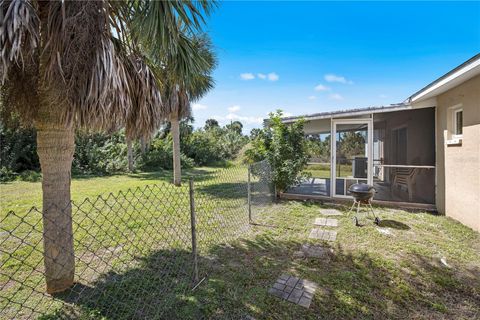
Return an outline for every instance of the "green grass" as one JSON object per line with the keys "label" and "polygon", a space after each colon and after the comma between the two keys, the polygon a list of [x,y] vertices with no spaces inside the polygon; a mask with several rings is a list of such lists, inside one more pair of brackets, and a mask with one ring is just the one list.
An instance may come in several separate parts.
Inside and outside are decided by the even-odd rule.
{"label": "green grass", "polygon": [[[331,176],[330,170],[331,166],[328,164],[308,164],[304,170],[304,172],[311,174],[312,177],[321,178],[330,178]],[[337,165],[337,169],[336,174],[337,177],[342,177],[351,176],[352,174],[352,165],[345,165],[341,164],[343,165]]]}
{"label": "green grass", "polygon": [[[171,299],[191,286],[191,263],[183,262],[191,259],[190,205],[188,182],[179,187],[171,185],[171,172],[159,172],[107,177],[79,177],[72,182],[74,246],[76,261],[76,280],[84,285],[98,289],[91,290],[92,296],[82,294],[80,302],[90,306],[92,301],[97,301],[95,308],[102,307],[102,302],[95,295],[100,291],[107,291],[109,300],[103,301],[108,309],[111,300],[124,294],[126,284],[131,283],[135,288],[139,283],[151,288],[153,282],[162,292],[152,291],[155,299]],[[42,219],[40,210],[28,210],[33,205],[40,206],[40,183],[13,182],[2,186],[2,198],[6,199],[0,218],[0,239],[2,254],[0,258],[0,285],[2,289],[2,297],[9,296],[17,305],[0,300],[0,318],[22,318],[17,312],[21,309],[18,304],[24,305],[43,313],[61,306],[58,301],[49,306],[52,302],[39,293],[44,292],[42,248]],[[246,188],[247,170],[244,166],[228,169],[204,168],[185,171],[183,177],[194,176],[198,247],[203,252],[212,246],[229,239],[237,232],[248,225],[248,217],[246,213]],[[154,265],[153,278],[165,273],[157,282],[151,280],[139,267]],[[114,318],[132,318],[131,308],[127,306],[125,310],[119,310]],[[121,288],[109,286],[108,278],[125,278]],[[144,301],[143,287],[142,292],[135,295],[138,304]],[[165,302],[161,306],[166,310],[170,310]],[[36,293],[31,296],[33,287]]]}
{"label": "green grass", "polygon": [[[342,216],[339,220],[338,235],[336,243],[308,240],[308,235],[315,217],[319,216],[320,205],[305,203],[291,202],[277,205],[261,222],[264,226],[257,226],[252,234],[224,247],[218,247],[212,251],[217,259],[214,264],[215,272],[211,273],[207,283],[199,288],[195,296],[199,301],[198,306],[205,306],[207,315],[222,318],[228,314],[237,317],[248,314],[258,319],[357,319],[361,318],[382,319],[388,318],[401,319],[413,318],[432,319],[470,319],[479,317],[480,287],[480,234],[448,218],[424,213],[413,213],[400,210],[376,209],[383,220],[381,227],[389,230],[393,235],[385,235],[379,232],[373,222],[362,219],[364,227],[355,227],[350,217]],[[266,291],[283,272],[319,283],[320,287],[309,310],[271,296]],[[333,252],[324,259],[296,258],[294,253],[306,242],[332,247]],[[440,261],[444,256],[450,268],[444,266]]]}
{"label": "green grass", "polygon": [[[128,174],[105,176],[77,176],[73,177],[71,186],[72,200],[76,201],[80,201],[87,197],[94,197],[102,194],[115,193],[129,189],[159,183],[169,182],[173,180],[171,171],[164,170],[155,172],[143,172]],[[41,193],[41,182],[11,181],[13,182],[0,183],[0,217],[11,210],[18,212],[24,211],[29,209],[33,206],[42,206]],[[194,176],[204,176],[218,169],[218,168],[201,167],[201,168],[183,170],[184,177]]]}
{"label": "green grass", "polygon": [[[154,194],[177,202],[172,206],[162,206],[162,210],[144,208],[135,200],[134,205],[114,206],[112,210],[102,209],[95,218],[97,225],[79,213],[76,222],[84,227],[77,230],[80,241],[77,245],[77,254],[85,254],[79,261],[78,271],[86,271],[81,279],[92,279],[88,282],[81,281],[83,295],[77,300],[76,315],[83,319],[177,318],[182,319],[241,319],[248,315],[258,319],[386,319],[420,318],[425,319],[470,319],[479,317],[480,289],[480,234],[450,219],[422,212],[416,213],[399,210],[375,208],[382,219],[382,229],[390,231],[391,235],[381,234],[371,220],[362,219],[364,227],[355,227],[350,217],[340,216],[336,243],[326,243],[307,239],[315,217],[319,217],[322,206],[306,202],[282,202],[260,212],[260,208],[254,206],[254,219],[259,224],[245,230],[244,189],[245,171],[234,168],[227,169],[218,177],[211,168],[190,171],[197,176],[197,205],[200,249],[200,277],[206,279],[191,292],[191,255],[188,243],[189,225],[187,188],[167,187],[171,177],[169,172],[75,179],[72,188],[73,198],[77,199],[159,182],[167,186]],[[268,295],[268,289],[283,272],[316,282],[320,285],[309,310]],[[14,182],[2,186],[2,198],[8,201],[9,208],[26,208],[39,199],[33,183]],[[49,310],[47,319],[55,319],[70,312],[58,303],[49,308],[44,297],[28,297],[30,289],[22,287],[15,299],[28,298],[30,306],[40,300],[40,310]],[[299,258],[294,254],[304,242],[330,246],[334,250],[323,259]],[[22,261],[34,263],[40,258],[26,248],[18,253]],[[180,228],[188,241],[184,242],[173,236],[162,238],[163,233]],[[18,261],[6,266],[2,261],[2,274],[22,265]],[[89,278],[87,262],[102,276]],[[43,283],[40,274],[34,274],[31,281]],[[152,201],[148,193],[140,197],[141,202]],[[27,275],[32,269],[24,266],[20,271]],[[445,257],[449,268],[439,261]],[[5,197],[3,190],[9,190],[11,196]],[[134,262],[127,265],[121,259]],[[164,203],[158,199],[152,199],[157,203]],[[24,218],[35,220],[38,216]],[[240,237],[232,239],[233,233]]]}

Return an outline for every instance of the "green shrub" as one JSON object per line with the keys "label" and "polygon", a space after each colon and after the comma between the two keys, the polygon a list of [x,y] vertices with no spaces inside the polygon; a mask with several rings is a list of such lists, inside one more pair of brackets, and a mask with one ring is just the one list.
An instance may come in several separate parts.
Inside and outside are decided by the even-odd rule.
{"label": "green shrub", "polygon": [[72,169],[74,173],[91,174],[108,174],[126,171],[128,166],[127,149],[124,133],[122,132],[109,135],[98,133],[85,133],[81,132],[76,134],[76,145]]}
{"label": "green shrub", "polygon": [[243,146],[248,142],[248,138],[241,135],[234,126],[230,129],[224,128],[214,127],[207,130],[199,129],[191,134],[188,139],[182,140],[182,150],[186,155],[194,160],[197,165],[208,165],[217,164],[234,159]]}
{"label": "green shrub", "polygon": [[36,171],[30,170],[25,170],[20,173],[17,178],[18,180],[30,182],[36,182],[40,181],[42,177],[41,173]]}
{"label": "green shrub", "polygon": [[268,125],[265,129],[258,133],[252,144],[252,148],[245,152],[246,161],[251,163],[266,159],[268,160],[272,168],[271,178],[277,190],[281,192],[286,190],[290,186],[298,182],[302,177],[302,171],[306,165],[308,160],[308,156],[306,146],[306,142],[303,131],[304,120],[300,120],[288,125],[281,121],[282,113],[279,109],[276,113],[271,113]]}
{"label": "green shrub", "polygon": [[14,128],[7,128],[0,124],[0,168],[7,168],[2,170],[2,177],[6,177],[6,172],[20,172],[24,170],[39,170],[40,166],[38,156],[36,152],[36,134],[34,129],[23,129],[18,127]]}
{"label": "green shrub", "polygon": [[[173,169],[173,157],[172,140],[170,135],[167,135],[167,137],[163,139],[157,138],[152,141],[150,148],[150,150],[146,153],[139,159],[138,166],[144,170],[165,169],[169,170]],[[189,168],[194,166],[194,160],[189,158],[184,154],[182,152],[180,157],[182,168]]]}
{"label": "green shrub", "polygon": [[0,182],[6,182],[10,181],[15,180],[18,174],[9,168],[5,167],[1,167],[0,170]]}

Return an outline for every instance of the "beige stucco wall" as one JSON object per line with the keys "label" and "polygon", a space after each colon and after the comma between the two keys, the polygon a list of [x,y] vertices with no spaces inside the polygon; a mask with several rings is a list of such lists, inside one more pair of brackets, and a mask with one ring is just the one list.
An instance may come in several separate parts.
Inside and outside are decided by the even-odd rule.
{"label": "beige stucco wall", "polygon": [[[480,76],[477,76],[437,97],[436,161],[437,171],[437,209],[441,212],[480,232]],[[460,105],[463,109],[463,137],[462,144],[457,146],[445,146],[446,139],[451,139],[452,129],[452,107]]]}

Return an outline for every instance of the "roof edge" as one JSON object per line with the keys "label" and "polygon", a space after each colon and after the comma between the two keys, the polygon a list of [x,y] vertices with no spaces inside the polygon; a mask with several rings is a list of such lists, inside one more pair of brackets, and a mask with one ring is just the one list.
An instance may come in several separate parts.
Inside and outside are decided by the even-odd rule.
{"label": "roof edge", "polygon": [[[393,104],[386,106],[381,106],[361,108],[356,108],[325,112],[297,116],[283,117],[282,122],[286,123],[290,123],[300,119],[310,120],[314,120],[339,117],[352,115],[353,116],[371,113],[377,113],[398,111],[408,109],[410,108],[410,105],[405,103],[399,103],[397,104]],[[264,123],[268,123],[268,119],[264,119]]]}
{"label": "roof edge", "polygon": [[480,53],[477,54],[458,66],[443,75],[427,85],[416,92],[407,98],[404,102],[405,103],[411,103],[413,99],[441,82],[450,76],[470,65],[478,61],[480,61]]}

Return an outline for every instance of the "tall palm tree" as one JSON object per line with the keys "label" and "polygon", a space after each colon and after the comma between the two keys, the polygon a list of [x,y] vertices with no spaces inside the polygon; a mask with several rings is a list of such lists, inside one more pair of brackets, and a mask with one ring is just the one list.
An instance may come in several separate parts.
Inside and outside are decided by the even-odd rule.
{"label": "tall palm tree", "polygon": [[[0,68],[1,94],[4,112],[19,114],[24,124],[35,127],[37,131],[37,149],[42,171],[44,247],[44,260],[48,293],[63,291],[73,284],[74,270],[74,260],[70,193],[71,167],[74,151],[74,129],[80,127],[111,131],[124,127],[132,138],[150,135],[166,117],[159,107],[162,103],[158,79],[150,68],[151,62],[146,57],[190,53],[192,48],[178,40],[185,29],[193,33],[201,30],[204,18],[214,6],[211,2],[179,0],[161,1],[134,0],[122,1],[70,1],[4,0],[0,3]],[[186,67],[201,68],[190,62]]]}
{"label": "tall palm tree", "polygon": [[[186,47],[191,47],[194,53],[187,56],[180,54],[167,55],[160,68],[163,75],[162,91],[164,99],[164,112],[166,112],[171,125],[171,131],[173,143],[173,159],[174,177],[173,181],[175,185],[181,186],[180,139],[180,120],[191,116],[191,109],[190,104],[204,96],[207,92],[213,88],[214,84],[212,73],[216,65],[216,57],[214,53],[210,39],[205,35],[188,37],[186,34],[182,40]],[[192,58],[196,61],[200,68],[186,68]]]}

